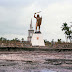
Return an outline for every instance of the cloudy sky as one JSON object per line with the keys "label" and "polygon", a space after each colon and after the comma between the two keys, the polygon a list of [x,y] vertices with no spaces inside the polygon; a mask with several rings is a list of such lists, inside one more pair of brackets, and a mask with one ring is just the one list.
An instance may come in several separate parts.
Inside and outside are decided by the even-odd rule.
{"label": "cloudy sky", "polygon": [[72,0],[0,0],[0,37],[4,37],[8,39],[12,39],[17,37],[18,38],[20,39],[23,38],[26,40],[27,40],[28,32],[29,27],[31,19],[32,18],[33,29],[35,30],[35,25],[36,21],[33,16],[35,12],[42,11],[40,14],[40,17],[41,15],[43,19],[41,27],[41,31],[43,35],[43,38],[49,40],[47,41],[51,41],[53,39],[56,41],[61,38],[64,42],[65,41],[65,37],[64,32],[61,31],[61,27],[64,22],[67,22],[70,27],[71,23],[69,22],[72,22]]}

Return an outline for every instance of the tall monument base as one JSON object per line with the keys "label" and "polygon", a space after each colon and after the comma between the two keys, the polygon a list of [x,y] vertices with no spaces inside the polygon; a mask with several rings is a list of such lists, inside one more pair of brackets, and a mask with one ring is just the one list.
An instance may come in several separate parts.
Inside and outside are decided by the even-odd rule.
{"label": "tall monument base", "polygon": [[31,44],[32,42],[32,46],[45,46],[43,38],[41,33],[39,33],[35,32],[32,37]]}

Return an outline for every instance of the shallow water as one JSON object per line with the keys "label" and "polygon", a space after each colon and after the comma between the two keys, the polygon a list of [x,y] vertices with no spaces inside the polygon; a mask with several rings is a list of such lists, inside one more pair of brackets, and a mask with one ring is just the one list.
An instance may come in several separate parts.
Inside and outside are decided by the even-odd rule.
{"label": "shallow water", "polygon": [[0,72],[55,72],[57,71],[47,70],[43,69],[45,70],[0,70]]}
{"label": "shallow water", "polygon": [[49,70],[51,69],[42,68],[41,69],[42,65],[40,67],[40,64],[36,64],[35,62],[35,64],[27,63],[23,61],[16,61],[4,60],[0,60],[0,72],[56,72],[58,71]]}
{"label": "shallow water", "polygon": [[[11,52],[13,53],[9,52],[10,53],[6,52],[3,53],[2,51],[0,54],[0,72],[72,72],[72,61],[67,61],[66,62],[66,63],[59,60],[60,61],[56,60],[52,60],[54,59],[71,59],[72,60],[72,53],[71,55],[72,52],[68,53],[67,52],[65,53],[58,53],[54,52],[50,53],[51,52],[37,51],[25,51],[21,52]],[[51,60],[49,60],[50,58]]]}
{"label": "shallow water", "polygon": [[50,65],[38,63],[27,63],[24,61],[16,61],[4,60],[0,60],[0,72],[72,72],[72,69],[69,70],[69,69],[62,68],[59,66]]}

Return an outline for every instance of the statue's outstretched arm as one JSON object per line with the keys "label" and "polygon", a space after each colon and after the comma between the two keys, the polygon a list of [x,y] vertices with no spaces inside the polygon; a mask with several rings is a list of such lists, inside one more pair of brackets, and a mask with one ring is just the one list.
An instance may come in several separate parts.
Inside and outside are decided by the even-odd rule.
{"label": "statue's outstretched arm", "polygon": [[34,13],[34,18],[36,18],[35,14],[37,13]]}

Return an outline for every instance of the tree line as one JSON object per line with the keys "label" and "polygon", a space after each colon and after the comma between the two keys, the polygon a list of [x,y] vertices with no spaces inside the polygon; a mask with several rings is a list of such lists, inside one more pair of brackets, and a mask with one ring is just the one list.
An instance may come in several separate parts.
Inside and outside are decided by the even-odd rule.
{"label": "tree line", "polygon": [[[65,24],[64,22],[61,28],[62,32],[63,30],[65,35],[66,41],[67,42],[69,38],[70,42],[72,42],[72,33],[71,26],[67,26],[69,25],[65,22]],[[7,39],[8,38],[1,37],[0,40],[0,42],[6,42],[4,43],[11,42],[18,42],[22,41],[23,43],[24,39],[23,37],[21,40],[17,38],[15,38],[11,40]],[[46,40],[44,40],[45,43],[49,43],[50,45],[50,42]],[[57,42],[60,43],[61,43],[61,39],[58,39]]]}
{"label": "tree line", "polygon": [[22,41],[23,43],[24,39],[23,37],[21,40],[17,38],[15,38],[11,40],[7,39],[8,38],[1,37],[0,40],[0,42],[5,42],[3,43],[12,42],[18,42]]}

